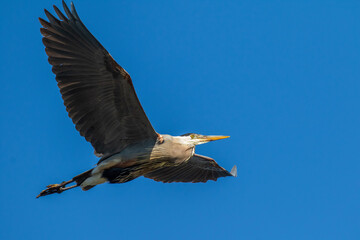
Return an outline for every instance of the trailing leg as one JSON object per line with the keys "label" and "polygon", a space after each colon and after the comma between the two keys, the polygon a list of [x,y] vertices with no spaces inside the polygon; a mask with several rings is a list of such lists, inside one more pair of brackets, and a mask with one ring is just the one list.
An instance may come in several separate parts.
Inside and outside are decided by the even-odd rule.
{"label": "trailing leg", "polygon": [[[60,184],[52,184],[47,186],[47,189],[43,190],[37,197],[37,198],[55,193],[61,193],[67,190],[80,186],[87,178],[91,176],[91,173],[92,169],[89,170],[81,174],[76,176],[70,180],[69,181],[65,181]],[[69,186],[67,187],[68,184],[72,183],[75,182],[75,185]]]}

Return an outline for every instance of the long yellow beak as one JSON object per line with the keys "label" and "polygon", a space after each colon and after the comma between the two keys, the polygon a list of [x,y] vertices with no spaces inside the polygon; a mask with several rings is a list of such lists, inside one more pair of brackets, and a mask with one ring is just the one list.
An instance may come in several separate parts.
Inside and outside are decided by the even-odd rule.
{"label": "long yellow beak", "polygon": [[222,139],[228,138],[231,136],[204,136],[204,140],[208,142],[209,141],[221,140]]}

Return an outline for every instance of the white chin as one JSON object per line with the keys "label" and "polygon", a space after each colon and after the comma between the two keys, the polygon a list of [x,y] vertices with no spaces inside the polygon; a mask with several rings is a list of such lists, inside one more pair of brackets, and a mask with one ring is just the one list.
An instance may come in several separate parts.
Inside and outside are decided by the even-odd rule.
{"label": "white chin", "polygon": [[197,145],[203,144],[209,142],[207,141],[200,140],[196,140],[195,139],[194,144]]}

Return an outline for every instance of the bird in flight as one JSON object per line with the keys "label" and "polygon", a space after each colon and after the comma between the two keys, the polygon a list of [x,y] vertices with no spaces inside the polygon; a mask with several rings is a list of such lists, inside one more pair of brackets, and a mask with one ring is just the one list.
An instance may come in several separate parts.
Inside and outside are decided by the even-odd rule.
{"label": "bird in flight", "polygon": [[45,9],[48,21],[40,18],[42,39],[49,62],[52,66],[52,71],[56,76],[56,80],[69,116],[82,136],[94,147],[96,156],[101,157],[96,167],[59,184],[51,184],[36,197],[39,197],[55,193],[61,193],[72,188],[79,187],[86,191],[99,184],[107,182],[112,183],[124,183],[135,179],[141,176],[166,183],[177,182],[206,182],[210,180],[216,181],[218,177],[237,176],[236,166],[229,172],[217,164],[214,159],[196,154],[194,146],[212,141],[226,138],[229,136],[208,136],[190,133],[179,136],[174,136],[158,133],[154,130],[143,109],[138,99],[130,76],[112,57],[107,51],[87,29],[80,19],[72,2],[71,11],[63,0],[64,15],[55,5],[54,8],[58,18],[55,17]]}

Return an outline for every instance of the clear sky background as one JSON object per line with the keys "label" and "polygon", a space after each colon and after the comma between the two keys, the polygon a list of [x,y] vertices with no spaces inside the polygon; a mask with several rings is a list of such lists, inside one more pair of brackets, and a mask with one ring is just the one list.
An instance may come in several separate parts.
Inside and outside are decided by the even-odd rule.
{"label": "clear sky background", "polygon": [[0,239],[273,239],[279,240],[300,239],[360,239],[360,1],[354,1],[122,1],[74,1],[79,15],[90,30],[115,58],[131,75],[141,102],[154,127],[158,132],[178,135],[189,132],[230,135],[232,138],[196,147],[198,153],[212,157],[229,170],[235,163],[238,167],[238,178],[224,178],[204,184],[165,184],[142,178],[123,184],[103,184],[85,193],[79,189],[38,199],[34,198],[46,185],[66,180],[94,166],[98,159],[94,156],[92,147],[77,132],[67,115],[41,40],[38,17],[44,17],[43,8],[52,9],[52,3],[61,6],[61,0],[19,1],[3,1],[0,10],[1,51],[0,58],[1,155],[0,194]]}

